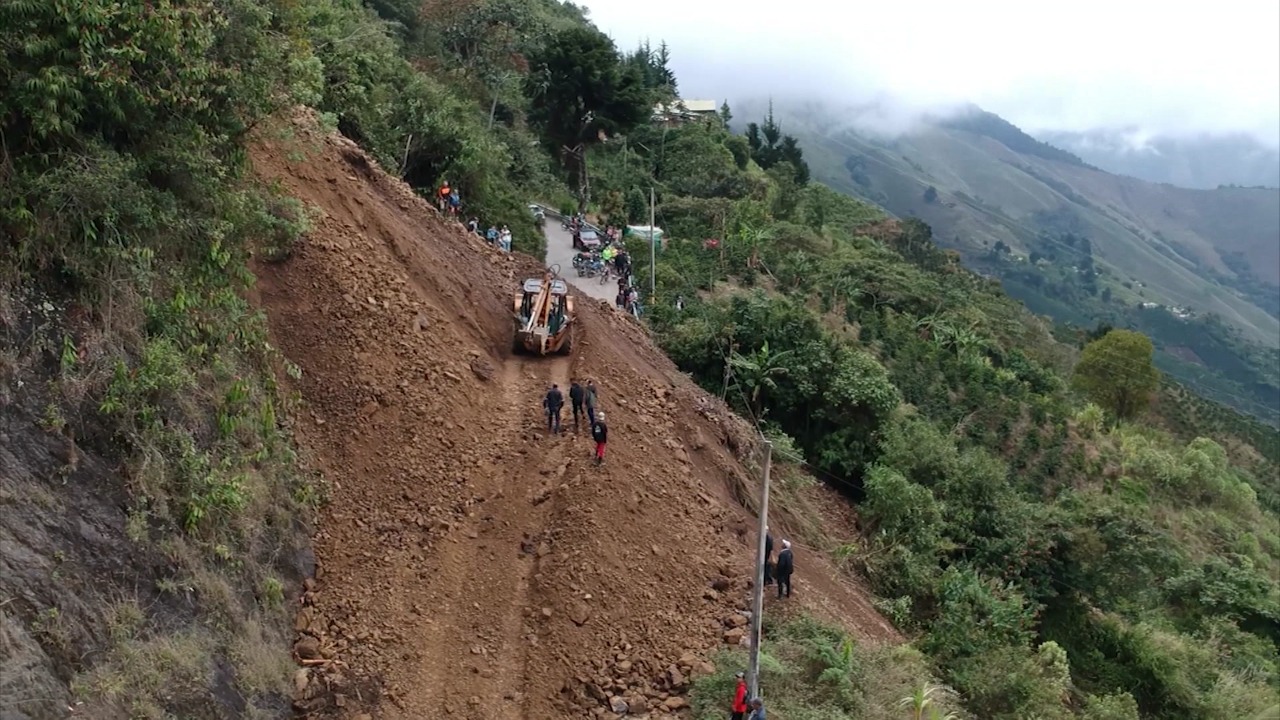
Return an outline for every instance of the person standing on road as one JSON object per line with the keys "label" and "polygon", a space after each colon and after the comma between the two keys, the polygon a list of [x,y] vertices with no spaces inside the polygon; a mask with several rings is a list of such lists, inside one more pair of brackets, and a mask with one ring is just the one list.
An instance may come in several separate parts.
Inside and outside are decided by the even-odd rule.
{"label": "person standing on road", "polygon": [[764,582],[765,586],[772,585],[774,581],[773,576],[772,555],[773,549],[773,539],[768,527],[766,526],[765,548],[764,559]]}
{"label": "person standing on road", "polygon": [[778,585],[778,598],[784,597],[784,590],[786,597],[790,597],[792,588],[791,579],[794,569],[793,557],[790,542],[784,539],[782,542],[783,549],[779,553],[776,570],[776,578]]}
{"label": "person standing on road", "polygon": [[592,437],[596,444],[594,456],[594,464],[598,466],[603,463],[607,439],[607,426],[605,422],[605,413],[599,412],[592,425]]}
{"label": "person standing on road", "polygon": [[747,719],[748,720],[766,720],[766,714],[762,698],[757,698],[751,699],[751,712]]}
{"label": "person standing on road", "polygon": [[564,400],[562,393],[556,384],[553,384],[544,399],[543,403],[547,416],[548,429],[551,434],[558,434],[561,430],[561,424],[560,420],[561,412]]}
{"label": "person standing on road", "polygon": [[585,391],[585,405],[588,418],[590,424],[594,425],[596,418],[596,407],[598,401],[597,390],[593,380],[588,380]]}
{"label": "person standing on road", "polygon": [[745,720],[748,709],[747,694],[748,690],[743,671],[736,673],[736,686],[731,707],[731,720]]}
{"label": "person standing on road", "polygon": [[569,393],[574,423],[575,433],[579,432],[580,422],[580,418],[583,413],[583,405],[585,392],[583,388],[579,383],[577,379],[572,379]]}

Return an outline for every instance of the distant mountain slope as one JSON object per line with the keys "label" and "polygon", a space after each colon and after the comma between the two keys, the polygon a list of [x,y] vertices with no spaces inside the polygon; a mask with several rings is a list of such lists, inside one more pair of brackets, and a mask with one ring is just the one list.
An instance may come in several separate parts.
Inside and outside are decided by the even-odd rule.
{"label": "distant mountain slope", "polygon": [[[930,121],[892,140],[851,131],[838,115],[822,108],[774,106],[785,131],[800,138],[815,177],[837,189],[876,202],[898,216],[917,216],[932,225],[936,242],[959,251],[969,266],[1001,278],[1009,292],[1039,313],[1086,328],[1101,322],[1138,327],[1154,337],[1165,370],[1210,396],[1273,420],[1280,398],[1280,190],[1248,188],[1196,190],[1151,183],[1098,170],[1073,153],[1042,143],[995,115],[979,111],[953,119]],[[750,115],[750,103],[737,112]]]}
{"label": "distant mountain slope", "polygon": [[1089,163],[1110,172],[1159,183],[1166,183],[1188,188],[1211,189],[1226,185],[1280,188],[1280,149],[1265,146],[1248,135],[1208,136],[1185,138],[1158,137],[1140,140],[1132,134],[1121,131],[1061,132],[1036,132],[1040,140],[1079,156]]}

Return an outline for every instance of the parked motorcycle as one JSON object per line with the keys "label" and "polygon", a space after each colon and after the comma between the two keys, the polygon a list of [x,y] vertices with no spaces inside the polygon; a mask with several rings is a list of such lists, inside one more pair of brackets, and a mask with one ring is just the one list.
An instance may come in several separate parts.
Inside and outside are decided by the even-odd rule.
{"label": "parked motorcycle", "polygon": [[592,258],[579,263],[575,257],[575,267],[579,277],[593,278],[605,271],[605,264],[600,258]]}

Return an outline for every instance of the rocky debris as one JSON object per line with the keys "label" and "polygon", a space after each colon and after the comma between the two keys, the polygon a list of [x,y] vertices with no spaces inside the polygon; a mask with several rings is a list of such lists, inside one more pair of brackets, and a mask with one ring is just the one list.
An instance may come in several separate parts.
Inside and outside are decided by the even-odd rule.
{"label": "rocky debris", "polygon": [[495,372],[493,365],[486,360],[480,357],[475,357],[470,361],[469,366],[473,374],[479,379],[485,382],[489,382],[493,379]]}
{"label": "rocky debris", "polygon": [[[302,396],[307,415],[293,425],[303,461],[328,482],[329,495],[314,539],[319,568],[297,604],[295,654],[307,673],[295,676],[296,701],[307,713],[342,707],[339,716],[421,717],[424,708],[467,719],[508,716],[514,704],[525,717],[616,717],[614,699],[632,716],[658,720],[688,713],[683,700],[693,679],[714,670],[704,658],[724,646],[728,623],[744,611],[752,548],[728,529],[744,514],[732,499],[732,479],[747,476],[734,454],[753,451],[752,431],[721,402],[697,389],[652,345],[641,326],[605,304],[580,302],[574,357],[503,357],[510,342],[510,295],[518,279],[543,272],[536,259],[500,252],[442,220],[425,199],[382,171],[347,139],[301,125],[298,135],[317,148],[303,159],[281,140],[262,141],[252,154],[257,173],[321,212],[289,262],[256,268],[275,346],[302,368],[302,376],[281,381]],[[590,465],[590,439],[582,435],[546,436],[538,402],[548,383],[593,376],[612,427],[608,462],[599,468]],[[458,657],[473,670],[458,672]]]}
{"label": "rocky debris", "polygon": [[574,624],[580,626],[586,625],[591,616],[591,609],[586,603],[580,602],[575,602],[570,609],[568,615]]}
{"label": "rocky debris", "polygon": [[640,648],[625,643],[614,647],[610,659],[594,662],[596,672],[589,676],[580,676],[562,686],[561,695],[573,698],[572,705],[582,712],[598,717],[600,712],[641,716],[645,713],[657,713],[659,718],[665,713],[678,713],[690,707],[686,695],[694,678],[714,673],[716,669],[695,650],[685,650],[675,659],[662,659]]}

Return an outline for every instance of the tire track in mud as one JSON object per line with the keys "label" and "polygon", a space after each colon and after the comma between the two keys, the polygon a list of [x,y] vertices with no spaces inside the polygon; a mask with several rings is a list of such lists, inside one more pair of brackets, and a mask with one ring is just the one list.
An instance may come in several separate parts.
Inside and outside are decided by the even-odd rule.
{"label": "tire track in mud", "polygon": [[400,705],[405,711],[402,718],[419,718],[426,708],[439,708],[470,720],[525,720],[524,697],[528,649],[535,636],[538,609],[529,607],[529,591],[537,568],[539,548],[551,518],[553,504],[548,501],[572,464],[566,452],[572,438],[548,436],[540,409],[541,399],[552,382],[567,386],[572,364],[570,357],[510,357],[499,372],[504,416],[484,425],[484,433],[494,438],[495,456],[470,479],[472,494],[479,500],[443,542],[437,557],[438,564],[422,589],[430,601],[432,617],[415,643],[422,649],[420,667],[407,676]]}

